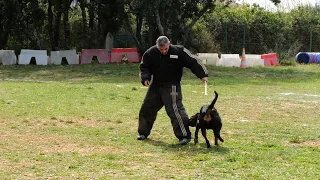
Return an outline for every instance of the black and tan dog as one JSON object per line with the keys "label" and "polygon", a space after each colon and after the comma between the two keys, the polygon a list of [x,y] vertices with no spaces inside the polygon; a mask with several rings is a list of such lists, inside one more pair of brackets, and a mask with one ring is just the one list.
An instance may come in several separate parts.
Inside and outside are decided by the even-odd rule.
{"label": "black and tan dog", "polygon": [[208,129],[212,129],[214,134],[215,141],[215,145],[219,145],[218,141],[219,139],[222,143],[223,142],[225,141],[221,138],[220,133],[222,126],[222,122],[218,112],[217,111],[214,107],[215,104],[218,98],[218,93],[214,90],[215,96],[215,97],[210,105],[205,105],[201,107],[200,112],[192,116],[189,120],[189,126],[194,127],[196,127],[195,134],[194,143],[197,144],[198,142],[198,133],[201,128],[201,130],[202,134],[206,141],[207,147],[210,148],[211,146],[209,141],[206,135],[206,130]]}

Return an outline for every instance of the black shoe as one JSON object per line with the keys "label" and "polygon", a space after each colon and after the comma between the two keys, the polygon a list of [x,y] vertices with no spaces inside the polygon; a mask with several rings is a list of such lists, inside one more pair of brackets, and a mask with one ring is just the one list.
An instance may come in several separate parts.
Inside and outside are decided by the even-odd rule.
{"label": "black shoe", "polygon": [[184,138],[178,142],[178,145],[186,145],[192,140],[190,139]]}
{"label": "black shoe", "polygon": [[145,140],[146,138],[146,136],[142,135],[138,135],[137,138],[137,140]]}

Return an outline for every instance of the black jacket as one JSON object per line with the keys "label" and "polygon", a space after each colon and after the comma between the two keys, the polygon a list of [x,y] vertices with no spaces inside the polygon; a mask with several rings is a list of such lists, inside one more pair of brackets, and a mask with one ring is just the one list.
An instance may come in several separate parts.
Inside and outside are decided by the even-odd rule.
{"label": "black jacket", "polygon": [[140,76],[142,85],[147,80],[152,81],[153,84],[165,85],[174,84],[179,84],[181,80],[183,73],[183,68],[186,67],[190,69],[198,78],[208,77],[208,72],[201,60],[197,58],[193,55],[185,48],[181,46],[174,45],[170,45],[167,55],[162,55],[156,46],[149,48],[143,55],[142,60],[140,64]]}

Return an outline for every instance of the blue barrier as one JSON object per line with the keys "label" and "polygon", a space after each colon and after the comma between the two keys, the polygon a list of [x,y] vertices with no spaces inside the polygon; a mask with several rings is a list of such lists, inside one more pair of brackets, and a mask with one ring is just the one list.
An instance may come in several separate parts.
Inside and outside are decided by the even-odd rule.
{"label": "blue barrier", "polygon": [[296,61],[301,64],[303,63],[306,64],[320,64],[320,52],[301,52],[296,55]]}

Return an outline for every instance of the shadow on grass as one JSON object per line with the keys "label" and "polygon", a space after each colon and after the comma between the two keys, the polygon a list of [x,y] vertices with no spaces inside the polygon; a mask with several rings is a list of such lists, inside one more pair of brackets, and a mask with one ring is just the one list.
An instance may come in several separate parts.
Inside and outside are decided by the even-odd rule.
{"label": "shadow on grass", "polygon": [[223,146],[223,143],[220,144],[220,146],[216,146],[212,145],[211,148],[207,148],[206,145],[206,143],[200,143],[196,145],[192,142],[191,142],[187,145],[182,146],[182,145],[175,144],[171,144],[158,140],[148,139],[143,142],[145,142],[152,145],[160,147],[166,150],[166,151],[179,152],[187,152],[186,154],[190,156],[196,155],[200,153],[203,154],[210,153],[214,152],[218,154],[225,154],[229,153],[229,148]]}

